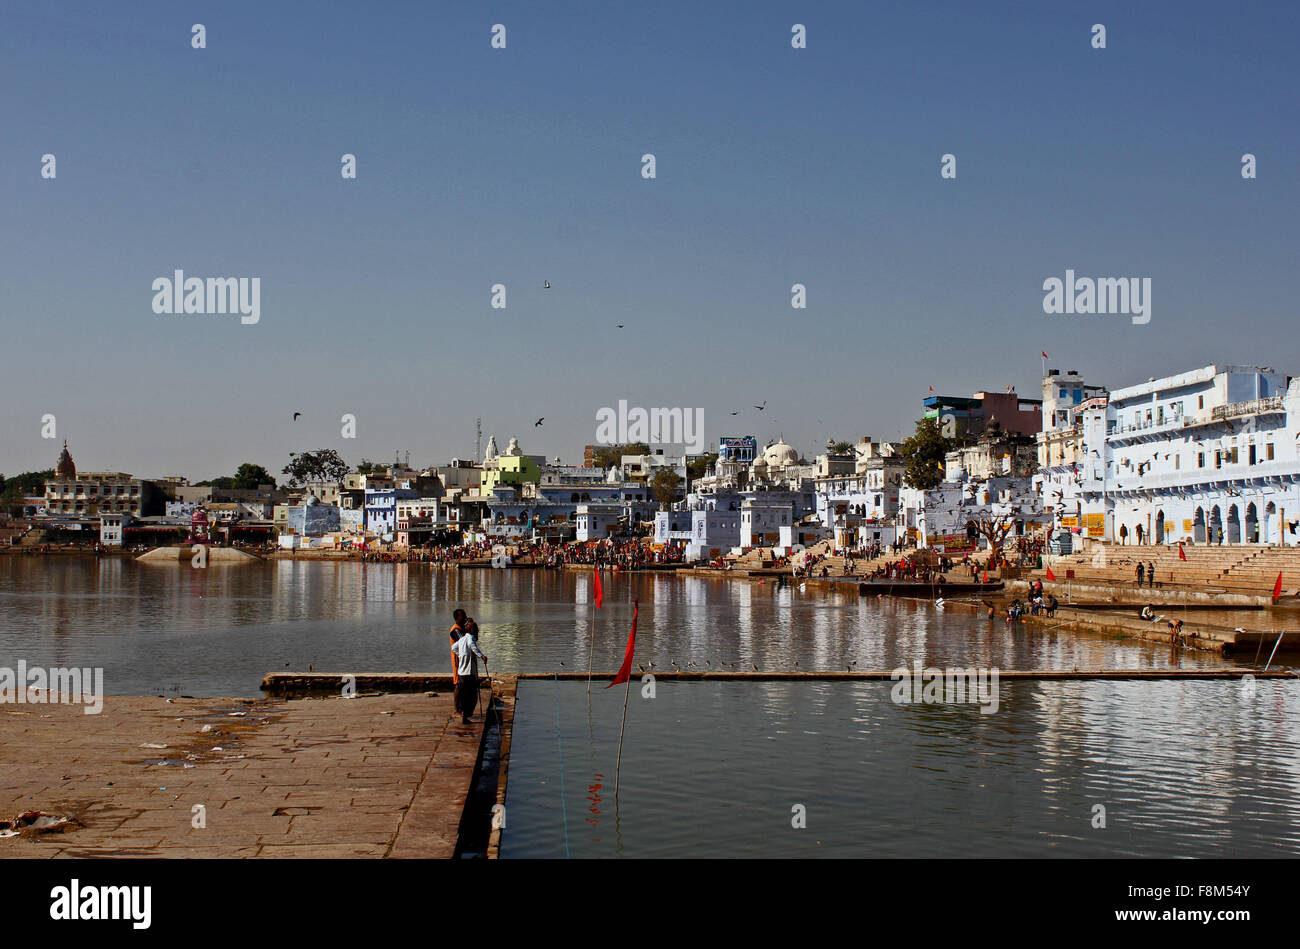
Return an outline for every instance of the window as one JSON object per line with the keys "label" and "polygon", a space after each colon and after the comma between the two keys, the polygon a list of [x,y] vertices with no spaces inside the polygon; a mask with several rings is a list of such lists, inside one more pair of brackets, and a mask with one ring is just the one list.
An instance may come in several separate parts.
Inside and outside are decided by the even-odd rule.
{"label": "window", "polygon": [[1198,396],[1198,409],[1204,409],[1204,396]]}
{"label": "window", "polygon": [[1265,457],[1268,462],[1274,460],[1274,445],[1268,442],[1265,446]]}
{"label": "window", "polygon": [[1217,470],[1222,467],[1222,451],[1216,450],[1214,454],[1215,463],[1214,466]]}
{"label": "window", "polygon": [[1179,454],[1174,454],[1175,466],[1175,470],[1180,470],[1181,455]]}
{"label": "window", "polygon": [[1253,466],[1257,463],[1256,454],[1256,446],[1252,443],[1249,447],[1249,458],[1248,463]]}
{"label": "window", "polygon": [[1205,456],[1204,452],[1198,452],[1197,455],[1197,468],[1205,468]]}

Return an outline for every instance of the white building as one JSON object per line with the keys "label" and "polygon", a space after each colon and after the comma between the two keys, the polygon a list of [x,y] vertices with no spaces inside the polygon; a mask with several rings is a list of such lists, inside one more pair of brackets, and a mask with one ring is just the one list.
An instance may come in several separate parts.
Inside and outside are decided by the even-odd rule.
{"label": "white building", "polygon": [[1300,385],[1270,368],[1213,365],[1113,391],[1105,408],[1083,412],[1084,458],[1080,480],[1086,536],[1122,543],[1298,544],[1300,521]]}

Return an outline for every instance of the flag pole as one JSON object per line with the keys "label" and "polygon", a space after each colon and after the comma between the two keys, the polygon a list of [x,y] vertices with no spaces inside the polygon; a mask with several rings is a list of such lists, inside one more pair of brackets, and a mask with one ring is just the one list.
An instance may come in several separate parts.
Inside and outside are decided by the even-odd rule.
{"label": "flag pole", "polygon": [[[615,794],[617,803],[619,791],[621,767],[621,755],[625,730],[628,701],[630,694],[630,689],[631,677],[630,672],[626,681],[625,694],[625,699],[623,708],[618,749],[616,760],[616,783]],[[634,610],[639,606],[639,602],[634,605]]]}

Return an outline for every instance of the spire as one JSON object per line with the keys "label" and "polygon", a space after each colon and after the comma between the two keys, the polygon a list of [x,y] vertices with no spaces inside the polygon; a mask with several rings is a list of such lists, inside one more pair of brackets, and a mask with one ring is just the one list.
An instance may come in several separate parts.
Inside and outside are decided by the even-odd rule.
{"label": "spire", "polygon": [[56,464],[56,474],[59,478],[68,479],[76,479],[76,466],[68,450],[66,439]]}

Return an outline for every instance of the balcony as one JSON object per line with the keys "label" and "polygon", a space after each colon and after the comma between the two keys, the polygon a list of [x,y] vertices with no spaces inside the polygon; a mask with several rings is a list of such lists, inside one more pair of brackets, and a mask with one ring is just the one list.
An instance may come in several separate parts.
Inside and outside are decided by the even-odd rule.
{"label": "balcony", "polygon": [[1261,399],[1242,401],[1214,407],[1209,415],[1213,421],[1223,421],[1257,415],[1283,413],[1285,410],[1282,396],[1275,396]]}

